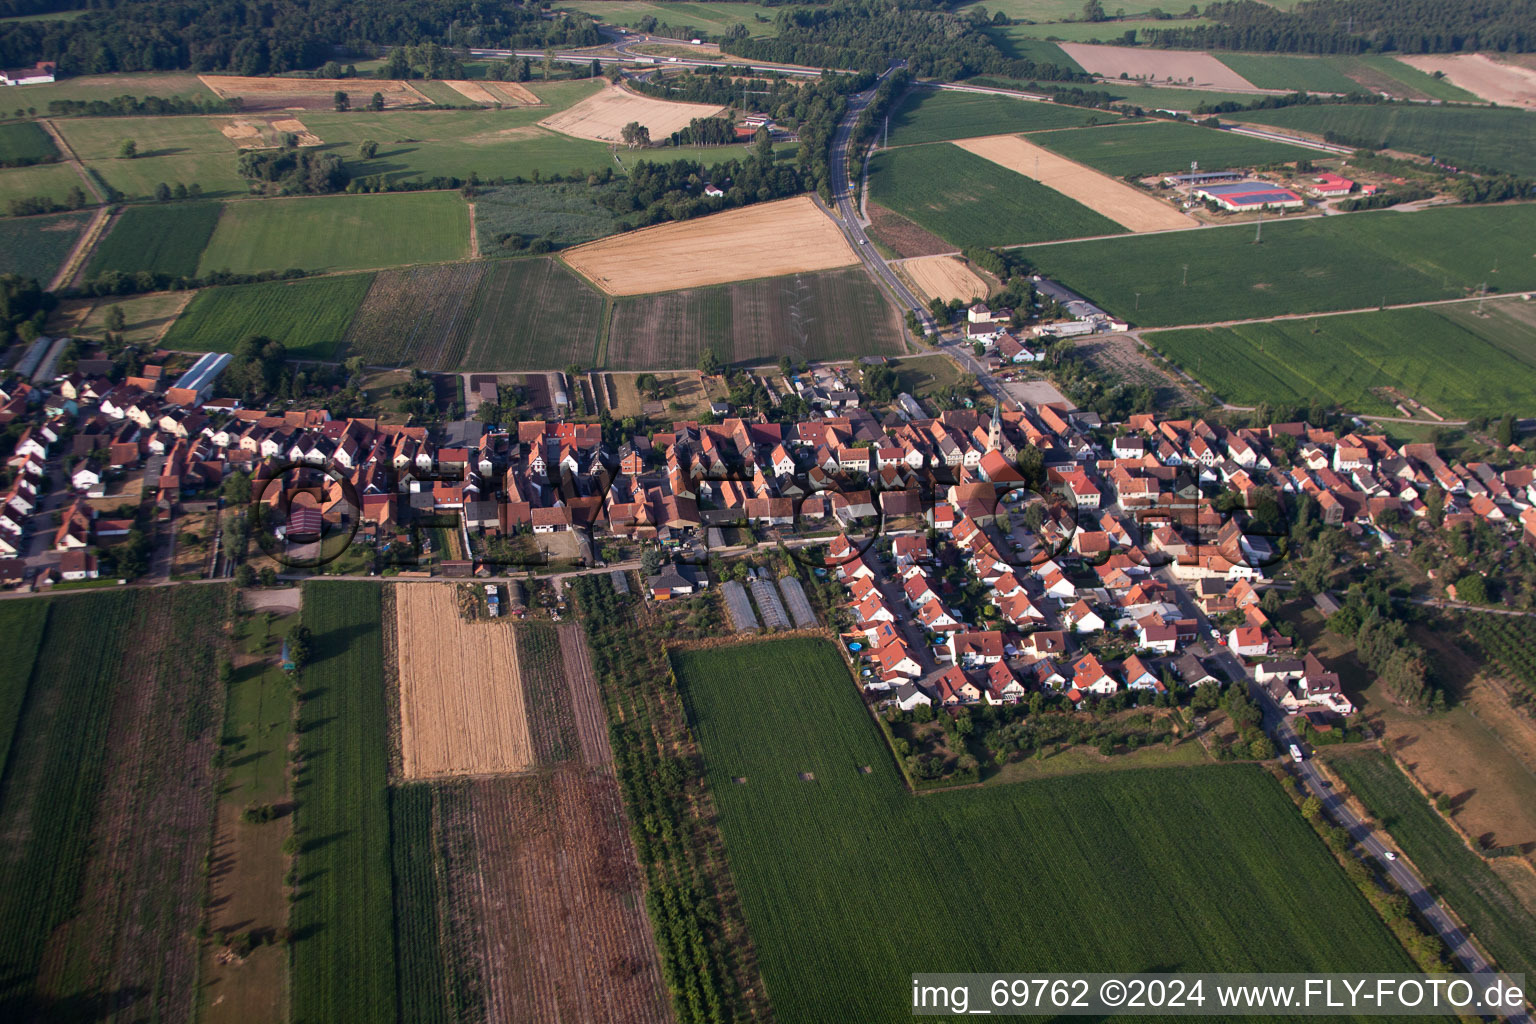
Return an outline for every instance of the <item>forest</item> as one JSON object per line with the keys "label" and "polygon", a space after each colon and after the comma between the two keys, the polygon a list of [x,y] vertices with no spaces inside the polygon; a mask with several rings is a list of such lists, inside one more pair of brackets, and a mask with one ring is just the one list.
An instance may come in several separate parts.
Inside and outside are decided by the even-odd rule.
{"label": "forest", "polygon": [[1415,54],[1471,51],[1528,52],[1536,48],[1536,8],[1527,0],[1468,0],[1454,3],[1443,0],[1311,0],[1288,12],[1253,0],[1222,0],[1205,6],[1202,19],[1210,23],[1144,30],[1148,45],[1165,48],[1215,49],[1322,54],[1355,54],[1381,52]]}
{"label": "forest", "polygon": [[588,19],[543,19],[538,5],[515,3],[483,5],[472,0],[288,0],[256,7],[235,0],[115,0],[72,20],[7,23],[0,32],[0,66],[27,66],[38,60],[55,61],[61,75],[157,70],[229,71],[244,75],[260,75],[315,68],[339,54],[362,55],[379,45],[417,45],[433,41],[441,45],[506,48],[585,46],[600,42],[596,26]]}

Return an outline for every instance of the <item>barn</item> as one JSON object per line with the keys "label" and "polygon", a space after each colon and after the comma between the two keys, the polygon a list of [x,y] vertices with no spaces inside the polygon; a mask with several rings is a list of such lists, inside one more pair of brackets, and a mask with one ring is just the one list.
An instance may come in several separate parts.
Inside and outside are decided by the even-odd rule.
{"label": "barn", "polygon": [[1234,212],[1267,209],[1289,209],[1305,207],[1305,201],[1300,195],[1286,188],[1263,181],[1245,181],[1233,183],[1205,186],[1192,190],[1195,196],[1213,201],[1222,208]]}

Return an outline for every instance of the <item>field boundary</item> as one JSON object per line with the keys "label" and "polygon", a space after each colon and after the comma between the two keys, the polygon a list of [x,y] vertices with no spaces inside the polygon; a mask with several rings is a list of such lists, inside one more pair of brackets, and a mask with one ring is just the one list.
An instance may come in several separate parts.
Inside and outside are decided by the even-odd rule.
{"label": "field boundary", "polygon": [[68,256],[44,289],[52,293],[74,282],[85,266],[95,246],[107,233],[120,215],[120,211],[114,212],[109,206],[98,207]]}

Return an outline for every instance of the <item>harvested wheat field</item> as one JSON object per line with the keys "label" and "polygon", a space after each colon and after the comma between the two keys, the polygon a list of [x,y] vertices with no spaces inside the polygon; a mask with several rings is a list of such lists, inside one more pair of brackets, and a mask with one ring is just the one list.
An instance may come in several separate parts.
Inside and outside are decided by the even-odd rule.
{"label": "harvested wheat field", "polygon": [[516,654],[515,628],[509,620],[466,621],[460,617],[453,584],[402,584],[395,588],[400,697],[399,701],[402,773],[406,779],[516,771],[530,768],[535,761]]}
{"label": "harvested wheat field", "polygon": [[1495,61],[1487,55],[1479,53],[1411,56],[1400,56],[1399,60],[1426,73],[1442,72],[1451,83],[1483,99],[1502,105],[1536,108],[1536,70],[1518,64]]}
{"label": "harvested wheat field", "polygon": [[1116,79],[1123,73],[1132,78],[1245,91],[1251,91],[1256,88],[1240,75],[1208,53],[1196,51],[1159,50],[1064,42],[1057,45],[1089,73]]}
{"label": "harvested wheat field", "polygon": [[472,102],[476,103],[526,106],[531,105],[539,105],[543,102],[523,85],[510,82],[454,80],[443,80],[442,84],[448,86]]}
{"label": "harvested wheat field", "polygon": [[687,126],[692,119],[716,116],[725,108],[705,104],[683,103],[645,97],[615,86],[606,86],[596,94],[539,122],[544,127],[574,137],[607,142],[620,142],[623,126],[635,121],[649,129],[651,138],[658,141]]}
{"label": "harvested wheat field", "polygon": [[934,255],[905,260],[898,265],[923,295],[930,299],[937,298],[946,302],[956,299],[963,301],[985,297],[989,291],[986,281],[959,257],[948,255]]}
{"label": "harvested wheat field", "polygon": [[1025,176],[1029,177],[1135,232],[1174,230],[1197,227],[1200,223],[1171,206],[1123,182],[1064,157],[1015,135],[1002,135],[958,140],[954,145]]}
{"label": "harvested wheat field", "polygon": [[431,105],[431,100],[407,82],[395,80],[272,78],[212,75],[200,75],[198,80],[223,99],[239,98],[243,100],[242,109],[247,112],[288,109],[333,110],[335,91],[347,92],[355,106],[363,108],[375,91],[383,94],[385,109],[407,106]]}
{"label": "harvested wheat field", "polygon": [[806,195],[625,233],[566,250],[561,256],[570,266],[612,295],[637,295],[848,266],[859,259],[836,224]]}

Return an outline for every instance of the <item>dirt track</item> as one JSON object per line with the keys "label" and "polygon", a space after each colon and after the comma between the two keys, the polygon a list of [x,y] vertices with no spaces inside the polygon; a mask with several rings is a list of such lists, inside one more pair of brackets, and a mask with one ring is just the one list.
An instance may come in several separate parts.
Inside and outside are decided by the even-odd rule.
{"label": "dirt track", "polygon": [[836,224],[807,197],[796,197],[630,232],[565,250],[561,258],[611,295],[645,294],[847,266],[860,262]]}
{"label": "dirt track", "polygon": [[1199,222],[1161,201],[1109,176],[1082,165],[1015,135],[1001,135],[958,140],[953,144],[976,155],[1033,179],[1136,232],[1198,228]]}
{"label": "dirt track", "polygon": [[402,774],[407,778],[518,771],[531,767],[534,758],[516,652],[514,627],[508,619],[469,623],[460,618],[452,584],[402,584],[396,587],[396,621],[399,649],[400,723]]}
{"label": "dirt track", "polygon": [[623,126],[635,121],[649,129],[651,140],[658,141],[685,127],[694,119],[711,117],[721,113],[724,108],[705,104],[683,103],[642,96],[618,87],[605,86],[602,90],[582,101],[539,122],[544,127],[574,137],[607,142],[620,142]]}

